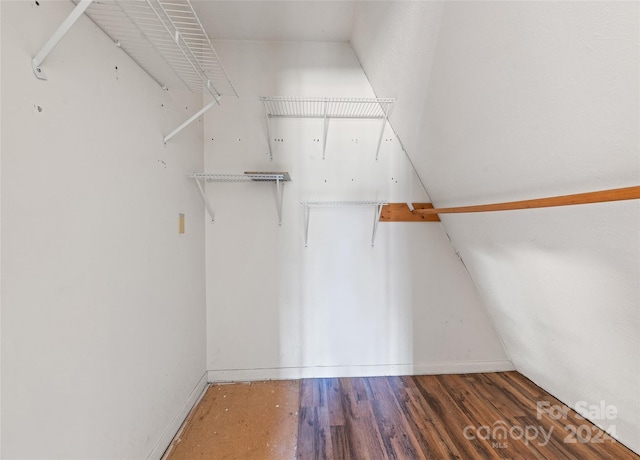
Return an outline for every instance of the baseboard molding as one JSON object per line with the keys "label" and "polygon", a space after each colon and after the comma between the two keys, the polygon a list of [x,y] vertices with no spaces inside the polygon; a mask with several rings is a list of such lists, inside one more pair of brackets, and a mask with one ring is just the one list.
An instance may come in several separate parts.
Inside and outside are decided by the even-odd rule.
{"label": "baseboard molding", "polygon": [[183,405],[173,419],[169,424],[152,450],[147,457],[147,460],[160,460],[176,434],[192,409],[202,396],[207,384],[207,372],[205,372],[200,379],[188,397]]}
{"label": "baseboard molding", "polygon": [[248,381],[265,380],[281,380],[290,379],[313,378],[362,377],[398,375],[425,375],[512,371],[516,369],[509,359],[499,361],[442,362],[419,364],[395,364],[351,366],[327,366],[272,368],[244,369],[224,369],[208,371],[208,382]]}

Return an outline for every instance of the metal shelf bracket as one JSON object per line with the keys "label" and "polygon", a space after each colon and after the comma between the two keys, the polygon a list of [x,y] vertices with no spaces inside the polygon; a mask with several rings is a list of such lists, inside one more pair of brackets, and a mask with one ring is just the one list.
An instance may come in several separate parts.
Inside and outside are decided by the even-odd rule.
{"label": "metal shelf bracket", "polygon": [[377,230],[381,215],[383,207],[385,203],[378,203],[375,205],[374,212],[374,217],[372,235],[371,242],[371,246],[374,247]]}
{"label": "metal shelf bracket", "polygon": [[35,76],[39,79],[46,80],[47,77],[41,66],[44,61],[59,42],[66,34],[85,11],[89,7],[93,0],[81,0],[75,7],[66,19],[62,23],[32,60],[32,66]]}
{"label": "metal shelf bracket", "polygon": [[215,214],[208,200],[202,185],[200,182],[200,178],[196,177],[193,177],[194,180],[199,191],[201,195],[206,209],[209,214],[212,223],[215,222]]}
{"label": "metal shelf bracket", "polygon": [[387,110],[384,110],[384,116],[382,120],[382,123],[378,141],[376,152],[375,160],[378,161],[379,155],[379,153],[381,146],[382,141],[386,126],[388,122],[388,118],[390,114],[393,107],[393,105],[389,103]]}
{"label": "metal shelf bracket", "polygon": [[220,96],[214,96],[214,100],[209,103],[179,126],[166,136],[162,139],[165,144],[172,138],[194,121],[215,105],[220,103]]}
{"label": "metal shelf bracket", "polygon": [[328,132],[329,122],[327,106],[327,101],[325,101],[324,104],[324,125],[322,141],[323,143],[323,149],[322,158],[324,161],[325,157],[326,149],[326,144]]}
{"label": "metal shelf bracket", "polygon": [[280,179],[281,178],[276,178],[276,187],[277,201],[278,215],[279,225],[282,225],[282,209],[283,203],[284,185]]}
{"label": "metal shelf bracket", "polygon": [[266,110],[266,106],[265,108],[266,125],[267,131],[267,137],[269,152],[270,160],[273,160],[273,150],[271,141],[270,124],[270,119],[271,117]]}

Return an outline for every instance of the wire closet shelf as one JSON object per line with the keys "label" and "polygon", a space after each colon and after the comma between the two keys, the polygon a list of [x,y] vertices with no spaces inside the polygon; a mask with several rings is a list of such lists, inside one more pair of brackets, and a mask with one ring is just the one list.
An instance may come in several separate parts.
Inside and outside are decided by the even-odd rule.
{"label": "wire closet shelf", "polygon": [[381,128],[376,149],[376,161],[379,153],[383,135],[390,112],[396,100],[395,98],[338,98],[316,97],[263,96],[259,98],[264,104],[267,126],[270,158],[273,159],[273,148],[271,144],[271,133],[270,120],[277,118],[316,118],[324,120],[324,128],[322,132],[322,147],[323,159],[325,159],[329,119],[365,119],[382,120]]}
{"label": "wire closet shelf", "polygon": [[276,189],[276,194],[278,217],[278,224],[282,225],[282,211],[284,191],[284,183],[292,180],[288,172],[246,172],[243,174],[202,173],[191,173],[187,176],[194,180],[203,200],[206,209],[210,216],[212,222],[215,222],[215,214],[202,185],[200,181],[209,183],[218,182],[274,182]]}
{"label": "wire closet shelf", "polygon": [[207,182],[237,182],[260,181],[290,181],[289,173],[256,173],[234,174],[220,174],[198,173],[193,173],[189,175],[189,178],[203,180]]}
{"label": "wire closet shelf", "polygon": [[[171,87],[184,85],[193,92],[207,90],[216,100],[225,95],[238,96],[237,92],[230,80],[189,0],[98,0],[90,2],[84,13],[152,77],[161,86],[166,89]],[[71,0],[78,5],[81,0]]]}
{"label": "wire closet shelf", "polygon": [[382,119],[388,116],[391,105],[395,102],[395,98],[314,98],[271,96],[264,96],[259,99],[264,103],[267,116],[272,117],[305,118],[342,118],[365,119]]}
{"label": "wire closet shelf", "polygon": [[355,200],[350,201],[302,201],[301,205],[308,207],[350,207],[354,206],[358,207],[365,206],[383,206],[389,203],[386,201],[375,201]]}

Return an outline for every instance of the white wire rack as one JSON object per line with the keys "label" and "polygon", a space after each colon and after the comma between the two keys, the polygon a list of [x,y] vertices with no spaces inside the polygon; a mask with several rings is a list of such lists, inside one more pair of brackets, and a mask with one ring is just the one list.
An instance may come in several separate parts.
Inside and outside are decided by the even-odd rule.
{"label": "white wire rack", "polygon": [[302,201],[301,203],[304,207],[305,231],[304,239],[306,248],[308,245],[308,235],[310,216],[310,209],[313,208],[360,207],[373,207],[374,211],[374,215],[371,242],[371,246],[373,247],[375,243],[375,239],[380,218],[383,207],[389,203],[385,201]]}
{"label": "white wire rack", "polygon": [[289,97],[271,96],[273,97],[261,97],[268,117],[315,118],[346,118],[369,119],[381,119],[386,117],[389,110],[395,99],[391,98],[311,98]]}
{"label": "white wire rack", "polygon": [[383,120],[376,152],[377,161],[384,130],[392,107],[395,102],[395,98],[309,98],[274,96],[264,96],[260,98],[264,105],[267,122],[267,131],[269,138],[269,146],[271,158],[273,158],[270,131],[270,118],[324,118],[323,143],[323,159],[325,158],[326,146],[326,141],[328,130],[329,120],[333,118],[350,119],[379,119]]}
{"label": "white wire rack", "polygon": [[84,13],[152,78],[163,88],[185,87],[193,92],[206,91],[214,98],[212,102],[164,138],[166,142],[216,103],[224,95],[238,95],[199,20],[189,0],[72,0],[76,7],[32,60],[32,66],[37,77],[41,79],[47,78],[41,66],[44,60],[77,20]]}
{"label": "white wire rack", "polygon": [[213,96],[238,95],[230,80],[189,0],[108,0],[106,1],[93,1],[84,13],[154,79],[163,87],[183,85],[195,92],[205,89]]}
{"label": "white wire rack", "polygon": [[383,206],[389,203],[385,201],[383,201],[352,200],[354,201],[302,201],[301,204],[308,207],[349,207],[356,206],[354,207],[371,206]]}
{"label": "white wire rack", "polygon": [[284,188],[284,183],[291,180],[290,176],[288,172],[246,172],[243,174],[227,174],[205,173],[192,173],[187,176],[194,180],[201,195],[212,222],[215,222],[215,214],[210,204],[200,181],[211,183],[214,182],[274,182],[276,186],[277,205],[279,225],[282,223],[282,208]]}
{"label": "white wire rack", "polygon": [[209,182],[237,182],[260,181],[290,181],[290,177],[288,173],[284,172],[282,173],[255,173],[233,174],[219,174],[197,173],[193,173],[188,176],[191,178],[202,180]]}

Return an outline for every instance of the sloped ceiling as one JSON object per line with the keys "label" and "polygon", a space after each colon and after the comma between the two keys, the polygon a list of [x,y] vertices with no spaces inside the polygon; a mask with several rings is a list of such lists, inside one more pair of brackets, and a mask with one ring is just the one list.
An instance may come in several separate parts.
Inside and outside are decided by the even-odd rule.
{"label": "sloped ceiling", "polygon": [[[391,121],[438,207],[543,197],[640,184],[639,58],[637,54],[639,2],[362,2],[356,11],[352,43],[378,97],[398,97]],[[591,418],[596,424],[613,430],[621,441],[640,452],[640,239],[640,202],[634,201],[549,209],[442,216],[443,225],[471,274],[517,369],[568,405],[613,405],[617,411],[615,418]]]}
{"label": "sloped ceiling", "polygon": [[194,1],[193,6],[210,38],[217,39],[283,41],[349,41],[351,34],[355,2],[347,1],[239,1]]}

